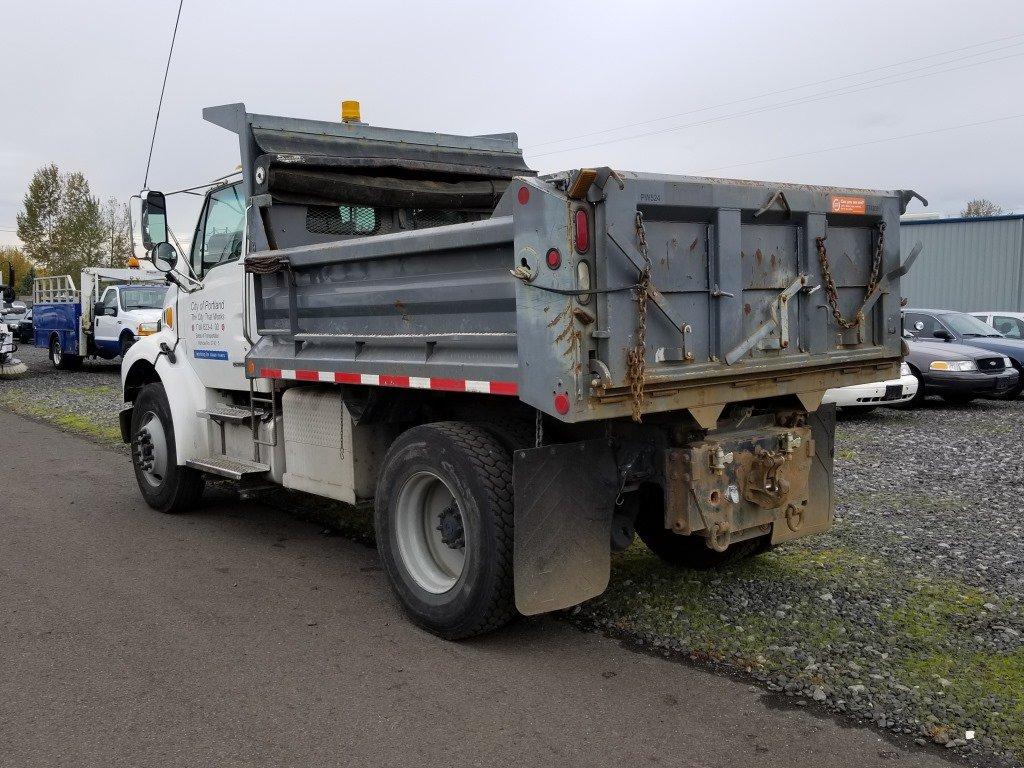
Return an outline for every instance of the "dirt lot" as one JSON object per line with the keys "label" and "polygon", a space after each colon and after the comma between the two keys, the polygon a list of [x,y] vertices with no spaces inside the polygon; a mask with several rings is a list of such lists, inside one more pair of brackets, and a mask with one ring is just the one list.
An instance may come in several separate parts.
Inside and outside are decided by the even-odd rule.
{"label": "dirt lot", "polygon": [[[614,559],[612,585],[605,595],[568,613],[570,621],[664,655],[736,673],[800,705],[840,714],[920,745],[933,745],[987,764],[1024,762],[1024,534],[1019,500],[1024,494],[1024,402],[981,401],[961,408],[932,402],[916,411],[883,410],[840,424],[837,442],[837,524],[829,534],[782,547],[734,569],[711,574],[679,573],[663,566],[640,544]],[[117,366],[89,364],[77,374],[51,372],[42,351],[22,350],[32,374],[19,382],[0,383],[0,405],[116,446]],[[365,515],[303,496],[285,493],[268,497],[269,502],[341,527],[354,538],[373,539]]]}

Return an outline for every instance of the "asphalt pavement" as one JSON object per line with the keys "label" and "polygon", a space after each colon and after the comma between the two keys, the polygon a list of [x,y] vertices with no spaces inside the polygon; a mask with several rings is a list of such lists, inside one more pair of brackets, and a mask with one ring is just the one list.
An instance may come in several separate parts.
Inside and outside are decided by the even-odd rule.
{"label": "asphalt pavement", "polygon": [[870,730],[845,727],[801,708],[779,708],[759,688],[635,651],[552,618],[522,622],[494,636],[456,645],[440,640],[408,624],[388,591],[374,551],[269,507],[215,491],[199,512],[174,517],[155,513],[142,503],[126,456],[36,422],[0,411],[0,594],[0,766],[572,766],[665,765],[733,768],[783,766],[949,766],[940,755],[891,743]]}

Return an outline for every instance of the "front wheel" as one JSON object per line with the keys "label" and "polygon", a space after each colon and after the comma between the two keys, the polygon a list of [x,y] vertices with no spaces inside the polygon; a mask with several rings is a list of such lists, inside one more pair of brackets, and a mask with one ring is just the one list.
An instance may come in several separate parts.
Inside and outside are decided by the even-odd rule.
{"label": "front wheel", "polygon": [[194,506],[201,496],[204,484],[204,476],[195,470],[178,464],[170,407],[162,383],[153,383],[144,387],[136,399],[132,411],[131,438],[133,464],[138,485],[147,504],[158,511],[172,513],[185,511]]}
{"label": "front wheel", "polygon": [[419,625],[448,640],[462,639],[497,629],[515,617],[513,577],[513,504],[511,452],[492,433],[474,424],[443,422],[414,427],[399,437],[387,452],[376,488],[375,524],[378,547],[389,583],[407,614]]}
{"label": "front wheel", "polygon": [[131,347],[135,342],[134,336],[130,333],[125,333],[120,337],[119,344],[119,352],[122,359],[124,358]]}

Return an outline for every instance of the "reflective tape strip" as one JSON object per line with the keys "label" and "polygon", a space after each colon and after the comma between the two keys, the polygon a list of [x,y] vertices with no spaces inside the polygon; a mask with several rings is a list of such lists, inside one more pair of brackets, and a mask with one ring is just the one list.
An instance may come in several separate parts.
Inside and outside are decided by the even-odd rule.
{"label": "reflective tape strip", "polygon": [[352,384],[406,388],[427,389],[440,391],[463,392],[516,396],[518,392],[517,384],[513,382],[498,382],[428,377],[417,377],[383,374],[362,374],[356,373],[260,368],[259,373],[260,378]]}

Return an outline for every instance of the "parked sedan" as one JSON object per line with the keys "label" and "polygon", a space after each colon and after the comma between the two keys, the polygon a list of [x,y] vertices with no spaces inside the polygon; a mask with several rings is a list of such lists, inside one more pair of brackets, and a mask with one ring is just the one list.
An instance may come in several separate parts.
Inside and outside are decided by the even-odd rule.
{"label": "parked sedan", "polygon": [[[907,308],[903,313],[905,330],[918,339],[939,340],[946,343],[954,342],[982,349],[992,353],[993,358],[1006,358],[1018,373],[1024,372],[1024,340],[1008,338],[984,322],[969,314],[949,310],[917,309]],[[1019,375],[1016,385],[1002,395],[1008,399],[1016,398],[1024,388],[1024,379]]]}
{"label": "parked sedan", "polygon": [[988,311],[984,312],[972,312],[971,315],[981,320],[1008,339],[1024,339],[1024,313],[1007,311]]}
{"label": "parked sedan", "polygon": [[979,348],[950,342],[924,341],[907,332],[906,336],[909,349],[906,361],[918,384],[917,393],[906,405],[917,405],[927,396],[936,395],[951,403],[965,404],[979,397],[1000,397],[1019,388],[1020,373],[1013,367],[1010,359]]}
{"label": "parked sedan", "polygon": [[864,413],[883,405],[900,405],[913,400],[919,388],[918,380],[908,365],[905,361],[900,367],[900,378],[867,384],[860,384],[826,390],[822,403],[833,403],[841,410],[854,410]]}
{"label": "parked sedan", "polygon": [[15,335],[19,342],[27,344],[31,344],[34,338],[33,325],[33,313],[30,307],[24,316],[19,322],[15,331]]}

